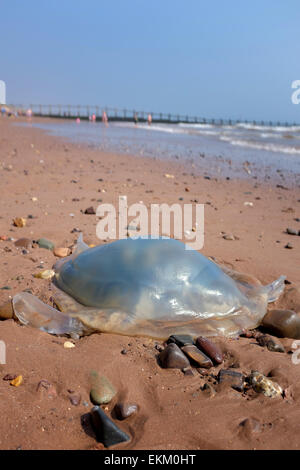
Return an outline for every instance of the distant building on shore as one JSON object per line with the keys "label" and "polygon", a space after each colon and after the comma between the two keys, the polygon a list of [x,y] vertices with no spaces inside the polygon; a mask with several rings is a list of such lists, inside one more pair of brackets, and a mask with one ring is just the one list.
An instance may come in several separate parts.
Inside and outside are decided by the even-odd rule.
{"label": "distant building on shore", "polygon": [[5,106],[6,102],[6,86],[4,81],[0,80],[0,104],[4,104]]}

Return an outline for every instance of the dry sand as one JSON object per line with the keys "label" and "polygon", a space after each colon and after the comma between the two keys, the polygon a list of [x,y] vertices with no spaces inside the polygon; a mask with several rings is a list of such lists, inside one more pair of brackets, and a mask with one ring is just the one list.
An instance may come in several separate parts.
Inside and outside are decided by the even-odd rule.
{"label": "dry sand", "polygon": [[[139,413],[117,424],[132,436],[130,443],[119,445],[115,449],[296,449],[300,447],[299,431],[300,413],[300,365],[293,365],[291,358],[291,340],[282,339],[286,353],[271,352],[257,344],[253,337],[219,341],[226,355],[225,363],[208,371],[216,375],[219,369],[232,366],[247,375],[253,368],[273,377],[287,391],[286,396],[272,399],[256,393],[241,393],[230,388],[221,388],[213,398],[200,389],[207,379],[194,369],[194,377],[185,376],[180,370],[162,369],[157,362],[156,342],[148,339],[105,334],[95,334],[75,341],[75,349],[63,348],[65,340],[19,324],[13,320],[0,321],[0,338],[7,345],[7,364],[0,366],[0,449],[81,449],[104,448],[97,443],[85,417],[92,407],[89,397],[89,375],[92,368],[107,376],[118,391],[117,397],[104,408],[110,417],[116,401],[125,400],[139,405]],[[0,123],[0,236],[36,239],[44,237],[63,247],[73,246],[78,234],[70,232],[76,227],[82,230],[88,243],[99,244],[96,234],[97,217],[82,213],[89,206],[97,207],[99,197],[104,202],[116,203],[119,195],[126,194],[129,202],[159,203],[189,202],[196,199],[205,204],[205,243],[202,253],[255,276],[266,284],[284,274],[290,282],[286,290],[300,286],[300,237],[284,234],[287,227],[300,228],[300,223],[293,219],[300,217],[300,190],[285,183],[286,189],[260,183],[249,175],[247,180],[208,180],[179,164],[172,164],[155,159],[102,153],[83,145],[75,145],[47,135],[40,130],[13,126],[13,119],[1,118]],[[16,293],[28,288],[43,301],[51,304],[50,281],[34,278],[33,274],[51,267],[57,258],[49,250],[31,247],[26,255],[10,241],[0,241],[0,288],[9,287],[0,291],[0,306]],[[18,388],[1,379],[7,374],[23,375],[23,383]],[[44,379],[53,385],[51,397],[44,391],[37,391],[37,384]],[[276,304],[290,308],[296,297],[292,291]],[[14,217],[27,217],[27,225],[21,229],[12,225]],[[70,400],[72,393],[81,394],[81,403],[75,407]],[[234,234],[238,239],[232,241],[223,239],[222,232]],[[165,178],[165,173],[174,174],[175,178]],[[253,202],[253,206],[244,206],[245,201]],[[294,249],[284,248],[289,241]],[[125,347],[127,354],[120,354]]]}

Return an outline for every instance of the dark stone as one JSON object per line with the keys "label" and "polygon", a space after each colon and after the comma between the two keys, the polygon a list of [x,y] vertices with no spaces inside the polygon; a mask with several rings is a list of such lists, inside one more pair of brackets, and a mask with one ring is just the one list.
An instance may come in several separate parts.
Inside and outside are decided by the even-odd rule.
{"label": "dark stone", "polygon": [[189,361],[182,351],[180,349],[175,343],[169,343],[164,350],[160,352],[159,357],[160,362],[163,368],[173,368],[184,369],[182,368],[187,367],[190,365]]}
{"label": "dark stone", "polygon": [[94,431],[96,435],[97,441],[102,442],[106,448],[120,443],[129,441],[130,437],[124,432],[116,426],[116,425],[105,413],[99,406],[95,406],[91,411],[91,423]]}
{"label": "dark stone", "polygon": [[176,344],[180,347],[190,344],[194,344],[194,342],[193,338],[189,335],[172,335],[168,338],[167,343],[167,344],[171,343],[175,343]]}
{"label": "dark stone", "polygon": [[221,369],[219,372],[218,377],[218,381],[220,384],[225,383],[229,385],[234,389],[241,392],[244,388],[245,378],[243,374],[239,372],[233,371],[229,369]]}
{"label": "dark stone", "polygon": [[85,214],[95,215],[96,213],[93,207],[92,206],[88,208],[84,211],[84,215]]}
{"label": "dark stone", "polygon": [[123,420],[127,418],[133,414],[137,412],[138,408],[139,407],[135,404],[123,403],[117,403],[115,407],[115,412],[118,419]]}
{"label": "dark stone", "polygon": [[14,380],[17,376],[17,374],[6,374],[3,378],[3,380],[8,381]]}
{"label": "dark stone", "polygon": [[26,238],[19,238],[14,244],[15,246],[20,247],[27,249],[32,247],[32,241],[30,239]]}
{"label": "dark stone", "polygon": [[287,243],[284,247],[284,248],[289,249],[293,249],[293,245],[291,243]]}
{"label": "dark stone", "polygon": [[196,340],[196,343],[197,347],[207,355],[213,362],[217,364],[221,364],[222,363],[224,359],[223,354],[220,348],[214,343],[210,340],[204,337],[199,336]]}
{"label": "dark stone", "polygon": [[266,335],[263,335],[256,338],[257,341],[260,346],[266,346],[268,350],[272,351],[273,352],[285,352],[285,350],[281,343],[277,342],[274,341],[270,336]]}
{"label": "dark stone", "polygon": [[187,368],[183,368],[182,371],[183,372],[185,376],[192,376],[190,377],[194,376],[194,374],[191,368],[189,367],[185,367]]}
{"label": "dark stone", "polygon": [[265,316],[262,321],[261,326],[267,331],[271,334],[280,337],[284,337],[296,339],[300,339],[300,316],[295,312],[291,310],[270,310]]}
{"label": "dark stone", "polygon": [[187,345],[182,347],[182,351],[193,361],[197,364],[197,366],[205,368],[209,368],[213,366],[213,364],[210,358],[208,357],[194,345]]}

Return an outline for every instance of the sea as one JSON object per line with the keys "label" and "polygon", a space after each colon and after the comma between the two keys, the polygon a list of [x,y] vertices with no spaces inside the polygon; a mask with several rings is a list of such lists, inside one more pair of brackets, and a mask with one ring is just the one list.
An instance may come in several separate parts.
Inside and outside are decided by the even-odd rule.
{"label": "sea", "polygon": [[190,124],[183,123],[173,124],[140,123],[136,124],[129,122],[111,122],[107,126],[99,122],[82,121],[78,123],[74,120],[47,120],[44,124],[40,121],[35,123],[34,121],[20,124],[35,127],[42,129],[52,135],[59,136],[74,143],[87,145],[103,151],[177,161],[184,164],[191,172],[203,174],[212,177],[227,178],[252,178],[260,180],[282,182],[288,179],[292,184],[300,185],[300,126],[265,126],[246,123],[239,123],[234,125]]}

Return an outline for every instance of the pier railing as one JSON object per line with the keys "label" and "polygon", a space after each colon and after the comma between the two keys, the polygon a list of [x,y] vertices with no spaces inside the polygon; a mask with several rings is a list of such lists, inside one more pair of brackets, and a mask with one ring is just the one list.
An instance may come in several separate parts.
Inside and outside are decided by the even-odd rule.
{"label": "pier railing", "polygon": [[98,122],[102,119],[102,113],[105,111],[109,121],[133,121],[137,119],[140,122],[147,122],[148,115],[151,115],[153,123],[157,123],[176,124],[180,123],[193,124],[227,125],[235,125],[241,123],[246,124],[266,126],[296,126],[297,124],[293,123],[274,121],[248,120],[230,119],[217,119],[186,115],[169,113],[146,111],[141,111],[133,109],[119,108],[113,108],[105,106],[95,105],[59,105],[31,104],[27,105],[17,104],[12,104],[8,106],[16,111],[23,113],[28,109],[31,109],[34,115],[40,117],[44,117],[70,119],[74,119],[79,118],[83,120],[88,120],[94,114]]}

